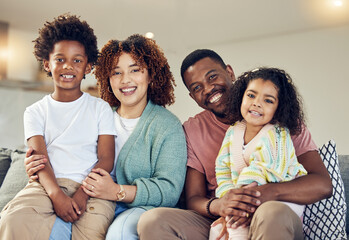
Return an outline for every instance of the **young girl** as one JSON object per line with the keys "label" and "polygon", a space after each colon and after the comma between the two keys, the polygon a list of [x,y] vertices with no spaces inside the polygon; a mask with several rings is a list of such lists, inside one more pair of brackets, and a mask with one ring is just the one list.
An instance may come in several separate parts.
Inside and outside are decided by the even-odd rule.
{"label": "young girl", "polygon": [[[290,134],[297,134],[301,132],[304,117],[299,96],[289,75],[282,70],[275,68],[260,68],[242,74],[237,80],[232,90],[229,108],[230,119],[233,124],[227,131],[216,161],[216,175],[218,187],[215,194],[219,199],[231,189],[245,187],[254,184],[262,185],[266,183],[288,181],[306,174],[306,170],[297,160]],[[227,231],[230,239],[247,239],[248,227],[226,227],[226,223],[233,224],[233,219],[229,216],[215,221],[211,226],[210,239],[225,239]],[[301,217],[304,207],[293,203],[286,203]],[[250,216],[246,213],[247,223]]]}

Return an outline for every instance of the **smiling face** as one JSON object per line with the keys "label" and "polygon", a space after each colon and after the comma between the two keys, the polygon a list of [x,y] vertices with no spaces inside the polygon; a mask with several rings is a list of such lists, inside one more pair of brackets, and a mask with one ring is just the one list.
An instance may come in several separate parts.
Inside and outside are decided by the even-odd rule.
{"label": "smiling face", "polygon": [[228,93],[232,87],[232,83],[235,79],[234,73],[232,69],[229,65],[225,68],[220,64],[214,61],[211,58],[207,57],[198,61],[186,70],[183,75],[184,80],[190,92],[189,94],[196,102],[199,106],[214,113],[220,121],[225,122],[226,108]]}
{"label": "smiling face", "polygon": [[269,80],[264,80],[260,78],[250,81],[244,94],[241,106],[241,113],[247,124],[247,127],[251,127],[258,131],[265,125],[271,121],[277,109],[278,105],[278,90],[276,86]]}
{"label": "smiling face", "polygon": [[147,103],[147,91],[150,80],[148,71],[146,68],[142,68],[132,57],[133,56],[127,53],[122,53],[119,58],[115,60],[115,65],[111,71],[110,82],[113,92],[115,96],[120,102],[120,110],[127,108],[135,108],[139,109],[143,111]]}
{"label": "smiling face", "polygon": [[55,92],[70,90],[80,91],[81,82],[85,74],[88,74],[91,70],[91,65],[88,61],[87,55],[85,53],[85,49],[83,45],[77,41],[63,40],[55,43],[52,51],[49,56],[49,60],[44,60],[44,69],[52,74],[55,86]]}

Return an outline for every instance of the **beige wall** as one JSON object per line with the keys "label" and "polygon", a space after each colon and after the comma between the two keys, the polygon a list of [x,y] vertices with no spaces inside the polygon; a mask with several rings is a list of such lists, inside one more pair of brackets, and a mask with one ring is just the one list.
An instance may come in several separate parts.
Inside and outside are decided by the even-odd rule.
{"label": "beige wall", "polygon": [[[209,46],[197,46],[197,48],[210,48],[218,52],[223,58],[227,64],[231,64],[237,76],[244,71],[262,65],[273,66],[285,69],[293,78],[304,100],[308,122],[308,126],[317,145],[321,145],[332,138],[337,144],[337,151],[341,154],[349,154],[349,142],[347,138],[349,134],[349,102],[348,97],[349,81],[347,72],[349,68],[349,25],[332,28],[315,30],[306,32],[302,32],[260,39],[247,39],[241,42],[230,42]],[[186,105],[189,98],[186,90],[181,82],[178,65],[173,64],[175,74],[178,84],[177,101],[172,110],[183,120],[198,110],[191,105]],[[187,52],[178,57],[179,62],[190,52],[195,49],[187,49]]]}
{"label": "beige wall", "polygon": [[[332,138],[337,144],[338,154],[349,154],[349,142],[346,138],[349,133],[348,127],[349,111],[347,96],[349,87],[349,80],[346,72],[349,67],[349,25],[333,28],[321,29],[304,32],[300,32],[268,37],[242,40],[238,42],[228,42],[207,46],[197,46],[193,47],[179,46],[176,52],[165,51],[178,85],[175,90],[176,103],[168,109],[173,112],[183,121],[201,110],[190,97],[180,78],[179,70],[181,62],[188,53],[197,48],[210,48],[218,52],[228,64],[231,64],[237,75],[246,70],[262,65],[273,66],[283,68],[291,74],[304,100],[308,121],[308,125],[315,141],[319,146]],[[36,37],[36,33],[30,33],[11,29],[9,42],[10,49],[15,49],[8,66],[8,76],[12,79],[30,80],[36,76],[36,70],[38,66],[32,52],[33,45],[31,41]],[[95,83],[91,75],[85,82],[86,85]],[[99,41],[99,47],[106,41]],[[29,105],[32,100],[26,100]]]}

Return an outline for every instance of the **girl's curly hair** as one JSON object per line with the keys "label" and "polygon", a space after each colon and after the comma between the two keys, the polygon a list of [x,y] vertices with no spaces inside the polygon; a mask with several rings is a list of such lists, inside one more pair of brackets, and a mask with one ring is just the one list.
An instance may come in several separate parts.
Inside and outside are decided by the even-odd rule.
{"label": "girl's curly hair", "polygon": [[232,90],[229,95],[228,109],[229,119],[231,123],[235,123],[237,121],[241,121],[243,118],[241,114],[241,107],[244,94],[250,82],[256,79],[262,79],[265,81],[269,80],[277,87],[278,93],[278,106],[273,118],[270,123],[273,124],[277,123],[281,127],[285,127],[289,129],[291,134],[298,134],[301,132],[305,119],[302,100],[290,76],[283,70],[276,68],[271,68],[264,67],[248,71],[239,76],[233,86]]}
{"label": "girl's curly hair", "polygon": [[147,99],[152,101],[153,103],[162,106],[174,104],[174,90],[175,82],[166,58],[163,52],[154,40],[150,39],[138,34],[134,34],[123,41],[111,40],[103,47],[100,53],[94,73],[97,79],[97,81],[101,98],[108,102],[112,107],[116,107],[120,106],[120,102],[111,91],[110,80],[109,80],[113,67],[121,54],[126,53],[130,54],[133,58],[142,68],[146,68],[148,70],[150,81],[147,92]]}
{"label": "girl's curly hair", "polygon": [[98,54],[97,39],[92,28],[88,25],[86,21],[81,21],[76,15],[63,14],[54,19],[51,23],[47,21],[44,25],[44,27],[39,30],[39,37],[34,40],[34,54],[37,60],[43,64],[43,60],[49,60],[49,55],[52,51],[55,44],[60,41],[64,40],[68,40],[77,41],[83,45],[85,49],[85,52],[88,58],[88,62],[94,65],[98,58]]}

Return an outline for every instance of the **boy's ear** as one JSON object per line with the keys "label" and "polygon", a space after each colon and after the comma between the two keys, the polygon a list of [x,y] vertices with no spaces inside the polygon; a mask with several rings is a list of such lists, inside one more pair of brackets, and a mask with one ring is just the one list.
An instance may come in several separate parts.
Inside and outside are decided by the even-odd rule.
{"label": "boy's ear", "polygon": [[47,60],[43,60],[43,66],[45,71],[48,72],[52,72],[50,70],[49,61]]}
{"label": "boy's ear", "polygon": [[88,63],[85,70],[85,74],[89,74],[91,72],[92,68],[92,64],[90,63]]}

